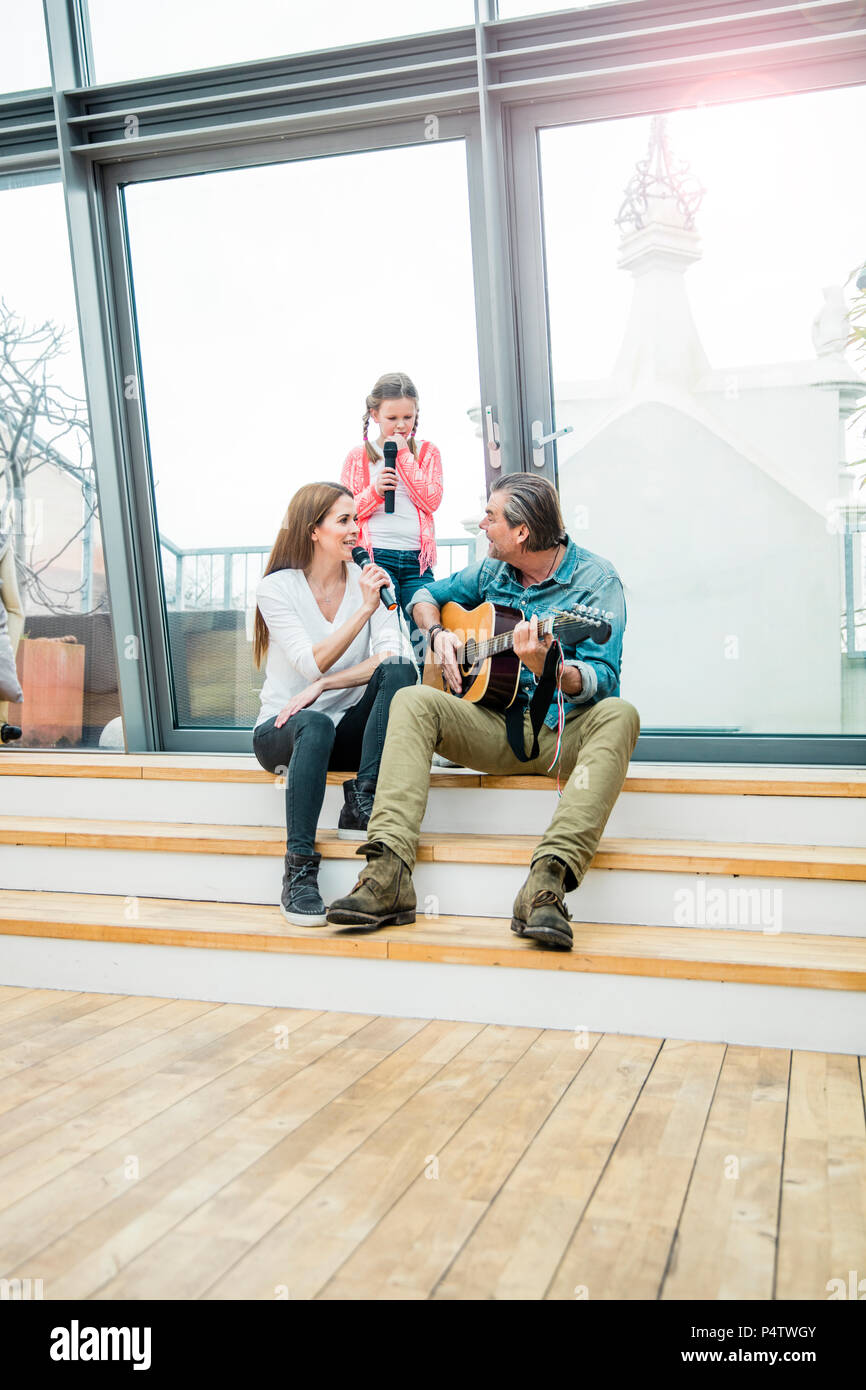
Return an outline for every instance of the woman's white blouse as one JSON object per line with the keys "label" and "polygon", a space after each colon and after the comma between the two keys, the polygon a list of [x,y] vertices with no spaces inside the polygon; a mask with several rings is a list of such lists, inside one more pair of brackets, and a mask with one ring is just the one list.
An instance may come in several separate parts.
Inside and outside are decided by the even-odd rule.
{"label": "woman's white blouse", "polygon": [[[256,726],[277,715],[292,698],[325,673],[320,670],[313,655],[313,646],[331,635],[354,615],[362,603],[359,568],[351,563],[347,565],[347,583],[341,604],[332,622],[326,620],[314,597],[302,570],[288,569],[274,572],[264,577],[257,586],[256,603],[268,627],[269,639],[265,680],[261,692],[261,707]],[[397,612],[389,613],[381,603],[341,657],[328,669],[329,674],[360,664],[371,656],[390,651],[401,655],[404,649]],[[336,726],[344,713],[364,696],[365,685],[323,691],[311,708],[329,715]]]}

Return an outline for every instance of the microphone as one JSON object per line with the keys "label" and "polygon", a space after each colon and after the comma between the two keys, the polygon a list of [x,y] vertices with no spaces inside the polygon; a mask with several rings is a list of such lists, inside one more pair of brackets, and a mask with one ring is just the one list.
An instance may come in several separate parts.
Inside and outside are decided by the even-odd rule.
{"label": "microphone", "polygon": [[[397,606],[397,600],[393,589],[387,583],[379,590],[379,597],[388,611],[394,611]],[[363,547],[357,546],[352,549],[352,560],[363,570],[373,563],[367,551]]]}
{"label": "microphone", "polygon": [[[385,441],[383,448],[384,458],[384,466],[390,468],[396,468],[397,444],[390,439]],[[384,512],[393,515],[395,506],[395,489],[391,487],[385,489],[384,498]]]}

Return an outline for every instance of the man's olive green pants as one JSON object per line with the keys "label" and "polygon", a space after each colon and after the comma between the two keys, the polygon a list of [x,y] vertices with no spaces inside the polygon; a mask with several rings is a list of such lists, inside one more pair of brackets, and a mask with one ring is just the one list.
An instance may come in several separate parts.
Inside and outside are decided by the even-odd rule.
{"label": "man's olive green pants", "polygon": [[[547,775],[557,742],[556,731],[542,724],[537,759],[522,763],[513,753],[507,740],[504,715],[427,686],[415,685],[399,690],[392,700],[373,809],[367,830],[368,842],[383,842],[414,870],[419,833],[429,794],[431,758],[434,751],[465,767],[497,775]],[[603,830],[623,784],[640,728],[638,712],[628,701],[611,696],[585,708],[572,706],[566,715],[560,762],[562,795],[549,826],[533,855],[533,861],[553,854],[565,862],[571,872],[566,877],[567,891],[579,885],[592,859]],[[525,750],[532,748],[528,711],[524,717]],[[523,826],[516,821],[511,833],[523,834]]]}

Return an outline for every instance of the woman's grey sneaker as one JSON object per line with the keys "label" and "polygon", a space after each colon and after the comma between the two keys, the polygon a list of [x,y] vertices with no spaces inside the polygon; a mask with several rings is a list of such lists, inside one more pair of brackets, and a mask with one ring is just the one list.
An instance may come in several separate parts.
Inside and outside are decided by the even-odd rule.
{"label": "woman's grey sneaker", "polygon": [[340,812],[338,823],[338,838],[364,841],[367,837],[367,826],[372,813],[376,784],[372,782],[363,782],[353,779],[343,783],[344,805]]}
{"label": "woman's grey sneaker", "polygon": [[317,877],[321,856],[318,852],[310,856],[286,853],[280,908],[283,918],[290,924],[300,926],[326,926],[325,906],[318,890]]}

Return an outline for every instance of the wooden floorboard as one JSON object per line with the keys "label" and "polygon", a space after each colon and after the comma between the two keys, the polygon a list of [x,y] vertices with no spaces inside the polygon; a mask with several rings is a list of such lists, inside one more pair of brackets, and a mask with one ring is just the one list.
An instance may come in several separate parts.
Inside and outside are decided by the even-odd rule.
{"label": "wooden floorboard", "polygon": [[551,1030],[2,988],[7,1028],[23,1030],[0,1053],[0,1278],[41,1277],[45,1299],[555,1299],[827,1299],[829,1281],[866,1269],[866,1117],[863,1099],[863,1059],[848,1056]]}

